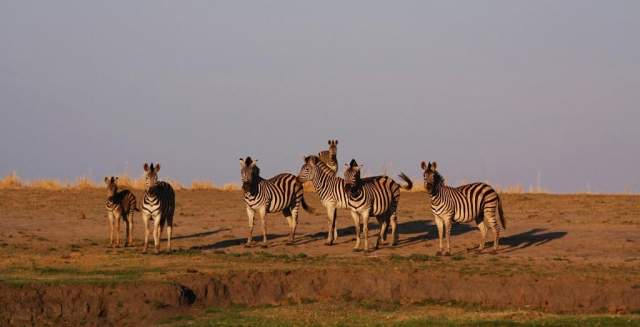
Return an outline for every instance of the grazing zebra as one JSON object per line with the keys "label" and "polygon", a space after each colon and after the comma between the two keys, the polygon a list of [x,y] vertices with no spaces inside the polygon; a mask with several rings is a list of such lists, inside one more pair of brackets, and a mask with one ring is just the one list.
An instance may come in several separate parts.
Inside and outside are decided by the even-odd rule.
{"label": "grazing zebra", "polygon": [[145,189],[144,200],[142,206],[142,214],[145,230],[145,236],[143,253],[146,253],[149,233],[148,226],[149,219],[153,220],[153,235],[154,239],[155,253],[159,253],[160,239],[162,229],[166,224],[167,234],[167,250],[171,252],[171,240],[173,221],[175,206],[175,194],[173,189],[170,184],[162,181],[158,181],[158,173],[160,169],[160,164],[150,164],[144,163],[145,181]]}
{"label": "grazing zebra", "polygon": [[330,168],[334,173],[334,175],[337,174],[338,167],[337,154],[337,150],[338,140],[328,140],[329,150],[326,150],[319,152],[318,156],[322,162]]}
{"label": "grazing zebra", "polygon": [[499,195],[492,187],[484,183],[476,183],[455,187],[449,187],[445,185],[444,179],[437,170],[437,162],[427,164],[423,161],[420,166],[424,171],[424,179],[425,187],[430,196],[432,212],[438,229],[439,245],[438,255],[443,254],[443,231],[446,237],[446,255],[450,255],[450,235],[452,222],[461,223],[467,223],[475,221],[481,233],[481,240],[479,246],[480,251],[484,250],[487,225],[494,231],[494,252],[498,249],[500,229],[506,229],[506,224]]}
{"label": "grazing zebra", "polygon": [[337,230],[335,225],[335,221],[338,208],[346,209],[348,206],[347,194],[345,192],[345,184],[343,178],[335,176],[336,172],[317,156],[309,156],[304,158],[305,162],[301,168],[297,179],[302,183],[311,181],[320,198],[321,202],[327,211],[328,219],[328,226],[329,226],[327,239],[325,245],[332,245],[338,236]]}
{"label": "grazing zebra", "polygon": [[[114,247],[116,246],[120,247],[120,220],[124,220],[126,238],[124,246],[126,247],[133,244],[133,217],[135,211],[140,211],[137,207],[136,199],[135,195],[128,190],[124,190],[118,191],[117,180],[118,182],[118,177],[111,176],[104,179],[107,191],[106,207],[108,220],[110,225],[110,246]],[[116,241],[114,244],[114,223],[116,226]]]}
{"label": "grazing zebra", "polygon": [[304,199],[302,184],[298,182],[296,176],[286,173],[280,174],[270,179],[263,179],[260,175],[260,168],[256,165],[257,161],[248,157],[240,160],[242,187],[244,194],[244,200],[246,204],[246,209],[249,221],[249,234],[246,245],[250,246],[252,242],[252,237],[254,225],[254,217],[257,212],[261,220],[262,227],[263,241],[262,247],[267,247],[267,237],[265,221],[265,217],[266,213],[273,213],[282,211],[287,220],[290,229],[288,243],[291,244],[295,239],[295,233],[297,225],[298,216],[298,212],[300,205],[308,212],[312,212],[312,208],[308,207]]}
{"label": "grazing zebra", "polygon": [[360,224],[363,224],[364,250],[368,252],[368,220],[369,216],[374,216],[377,218],[380,228],[375,247],[377,249],[381,241],[385,238],[385,234],[389,223],[391,224],[393,240],[392,245],[396,245],[398,240],[397,223],[397,208],[400,196],[400,187],[409,191],[412,187],[412,182],[403,172],[398,176],[408,184],[403,186],[398,184],[392,179],[386,176],[379,176],[374,178],[362,179],[360,176],[360,168],[354,158],[349,164],[345,164],[345,170],[344,177],[348,203],[352,216],[356,230],[356,244],[353,251],[358,251],[360,242]]}

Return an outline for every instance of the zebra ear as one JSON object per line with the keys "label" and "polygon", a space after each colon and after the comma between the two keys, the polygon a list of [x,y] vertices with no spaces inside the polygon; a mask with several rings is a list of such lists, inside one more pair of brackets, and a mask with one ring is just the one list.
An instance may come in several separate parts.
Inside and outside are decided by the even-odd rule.
{"label": "zebra ear", "polygon": [[157,173],[160,169],[161,168],[159,163],[156,163],[155,170]]}
{"label": "zebra ear", "polygon": [[257,159],[253,159],[252,163],[251,161],[251,166],[253,167],[257,165],[255,164],[259,161]]}
{"label": "zebra ear", "polygon": [[105,177],[104,180],[105,184],[109,184],[110,179],[108,178],[110,177]]}
{"label": "zebra ear", "polygon": [[338,145],[338,140],[334,140],[335,145]]}
{"label": "zebra ear", "polygon": [[421,164],[421,169],[425,170],[427,169],[427,165],[425,161],[422,161]]}
{"label": "zebra ear", "polygon": [[115,177],[115,181],[118,181],[119,179],[119,177]]}
{"label": "zebra ear", "polygon": [[437,163],[434,161],[431,166],[433,171],[437,171]]}
{"label": "zebra ear", "polygon": [[245,167],[245,160],[242,158],[239,159],[241,168]]}
{"label": "zebra ear", "polygon": [[145,172],[147,172],[149,170],[149,166],[148,163],[144,163],[144,166],[143,167]]}

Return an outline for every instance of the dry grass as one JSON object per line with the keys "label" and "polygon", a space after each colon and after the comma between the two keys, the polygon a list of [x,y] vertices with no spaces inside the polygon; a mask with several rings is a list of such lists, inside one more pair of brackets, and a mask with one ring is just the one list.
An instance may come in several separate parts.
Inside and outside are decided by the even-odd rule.
{"label": "dry grass", "polygon": [[0,181],[0,189],[9,189],[20,188],[24,186],[24,185],[20,177],[19,177],[15,171],[12,172],[12,173],[6,176],[1,180]]}
{"label": "dry grass", "polygon": [[[13,189],[28,188],[50,190],[73,189],[92,189],[105,187],[103,183],[98,183],[86,176],[79,177],[74,182],[62,181],[55,179],[37,179],[29,181],[24,180],[18,176],[15,171],[0,180],[0,189]],[[185,187],[180,181],[173,179],[165,179],[176,190],[190,189],[193,190],[209,190],[232,191],[236,191],[240,189],[239,184],[229,183],[225,184],[221,187],[216,186],[212,181],[204,180],[194,180],[189,187]],[[125,173],[118,176],[118,183],[120,187],[132,189],[143,190],[145,182],[144,176],[134,178]]]}
{"label": "dry grass", "polygon": [[204,180],[194,180],[191,185],[191,189],[194,190],[210,190],[215,189],[215,184],[214,186],[213,182]]}

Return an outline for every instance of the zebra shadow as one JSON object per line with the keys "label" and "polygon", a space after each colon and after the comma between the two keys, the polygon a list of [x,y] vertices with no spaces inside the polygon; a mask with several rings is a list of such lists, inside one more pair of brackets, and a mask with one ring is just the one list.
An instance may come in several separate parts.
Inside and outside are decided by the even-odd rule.
{"label": "zebra shadow", "polygon": [[547,232],[547,229],[535,228],[528,231],[506,237],[500,239],[500,246],[505,246],[507,247],[499,252],[511,252],[533,246],[538,246],[543,245],[554,240],[562,238],[568,234],[566,231],[553,231]]}
{"label": "zebra shadow", "polygon": [[[245,237],[225,240],[223,240],[212,244],[196,246],[193,246],[189,249],[196,250],[211,250],[222,249],[235,246],[240,246],[246,244],[247,238]],[[269,243],[269,247],[275,245],[270,241],[288,236],[288,234],[267,234],[267,239]],[[257,236],[253,236],[252,241],[254,242],[254,246],[259,246],[262,241],[262,236],[261,235]]]}
{"label": "zebra shadow", "polygon": [[[216,234],[222,232],[230,230],[229,228],[222,228],[220,229],[214,230],[196,233],[185,235],[176,236],[172,237],[172,240],[187,239],[195,238],[204,237]],[[164,241],[167,238],[163,238]]]}
{"label": "zebra shadow", "polygon": [[[404,247],[416,244],[425,241],[438,239],[438,235],[437,226],[429,220],[414,220],[399,224],[400,239],[395,247]],[[455,223],[452,225],[451,236],[461,235],[473,231],[478,229],[468,224],[459,224]],[[404,238],[402,236],[408,234],[414,234],[416,235]]]}
{"label": "zebra shadow", "polygon": [[[437,239],[437,227],[428,220],[413,220],[404,222],[398,224],[398,230],[400,238],[398,242],[397,247],[407,246],[418,243],[422,241],[433,239]],[[300,240],[295,242],[296,246],[322,240],[327,238],[327,232],[323,231],[312,234],[304,235]],[[451,235],[460,235],[476,229],[465,224],[453,224]],[[355,239],[355,227],[352,226],[344,228],[338,229],[339,238],[351,236]],[[374,222],[369,222],[370,237],[372,231],[378,232],[379,225]],[[344,243],[353,242],[352,238],[336,243]],[[414,235],[409,237],[402,237],[405,235]]]}

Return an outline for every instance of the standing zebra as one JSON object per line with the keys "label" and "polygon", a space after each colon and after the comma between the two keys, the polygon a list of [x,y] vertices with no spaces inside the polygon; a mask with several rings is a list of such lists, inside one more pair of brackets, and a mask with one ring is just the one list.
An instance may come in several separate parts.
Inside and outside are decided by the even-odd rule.
{"label": "standing zebra", "polygon": [[364,250],[368,252],[368,222],[369,216],[375,216],[380,226],[379,234],[376,242],[375,249],[379,247],[380,242],[384,239],[389,221],[392,228],[393,245],[397,244],[398,239],[397,224],[397,208],[400,196],[400,187],[409,191],[412,187],[412,182],[403,172],[398,176],[408,184],[403,186],[398,184],[392,179],[386,176],[380,176],[372,178],[362,179],[360,176],[360,168],[354,158],[349,164],[345,164],[345,170],[344,177],[349,209],[350,208],[356,231],[356,244],[353,251],[358,251],[360,242],[360,223],[363,227]]}
{"label": "standing zebra", "polygon": [[480,251],[484,250],[487,225],[494,231],[494,252],[498,249],[500,229],[506,229],[506,224],[499,195],[492,187],[484,183],[474,183],[456,187],[449,187],[445,185],[444,179],[437,170],[437,162],[427,164],[423,161],[420,166],[424,171],[424,179],[425,187],[430,196],[432,212],[438,229],[439,245],[438,255],[443,254],[443,231],[447,241],[445,255],[450,255],[450,235],[452,222],[465,223],[475,221],[481,233],[481,240],[479,246]]}
{"label": "standing zebra", "polygon": [[338,140],[328,140],[329,149],[319,152],[318,155],[319,159],[333,171],[334,175],[336,175],[338,170],[337,151]]}
{"label": "standing zebra", "polygon": [[321,202],[327,211],[328,219],[328,226],[329,226],[327,239],[325,245],[332,245],[338,236],[337,230],[335,225],[335,221],[338,208],[347,209],[348,205],[347,195],[345,191],[345,183],[343,178],[335,176],[336,172],[317,156],[309,156],[304,158],[305,163],[302,166],[297,179],[302,183],[311,181],[320,198]]}
{"label": "standing zebra", "polygon": [[244,200],[246,204],[246,209],[249,221],[249,234],[246,245],[250,246],[252,242],[252,237],[254,225],[254,219],[256,211],[261,219],[263,239],[263,247],[267,247],[267,237],[265,221],[265,217],[266,213],[282,212],[286,218],[290,229],[288,243],[294,242],[298,216],[298,212],[300,205],[308,212],[312,212],[312,208],[308,207],[304,199],[302,184],[298,182],[296,176],[286,173],[280,174],[270,179],[263,179],[260,175],[260,169],[256,164],[258,160],[252,160],[250,156],[245,159],[240,159],[242,186],[244,193]]}
{"label": "standing zebra", "polygon": [[160,164],[150,164],[144,163],[145,181],[145,189],[144,200],[142,206],[142,214],[145,230],[145,236],[143,253],[146,253],[149,233],[148,226],[149,219],[153,220],[153,235],[154,239],[155,253],[159,253],[161,230],[166,224],[167,232],[167,250],[171,252],[171,240],[173,221],[175,206],[175,194],[171,185],[163,181],[158,181],[158,173],[160,169]]}
{"label": "standing zebra", "polygon": [[[126,238],[124,246],[126,247],[133,244],[133,217],[135,211],[140,211],[137,207],[136,196],[128,190],[124,190],[118,191],[117,180],[118,182],[118,177],[111,176],[104,179],[107,190],[107,197],[105,205],[110,226],[110,246],[115,247],[115,246],[120,247],[120,220],[124,220]],[[114,243],[114,223],[116,226],[116,243]]]}

